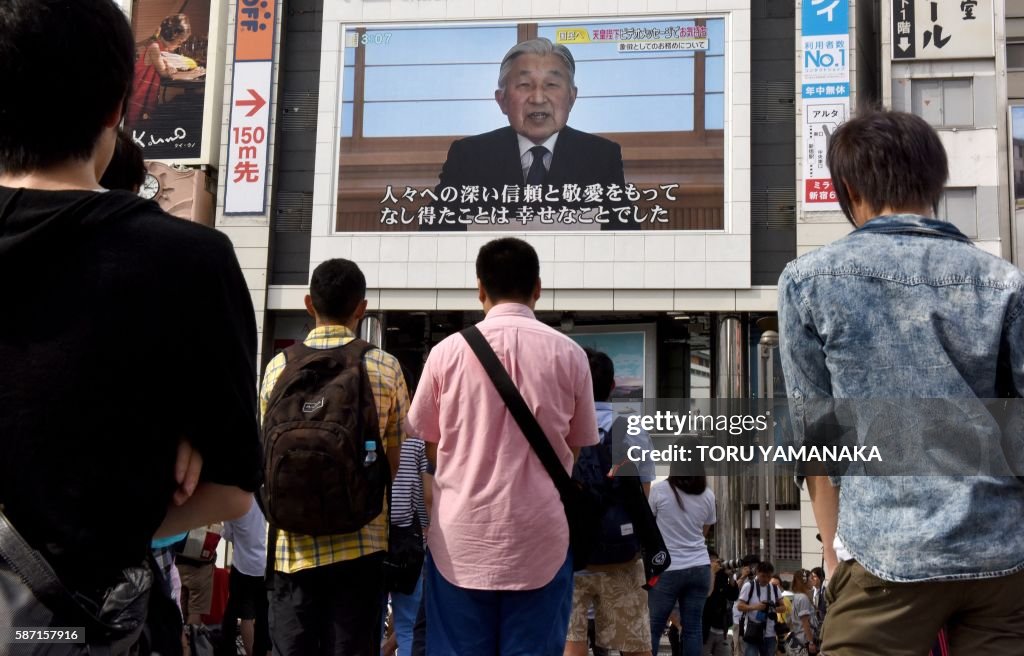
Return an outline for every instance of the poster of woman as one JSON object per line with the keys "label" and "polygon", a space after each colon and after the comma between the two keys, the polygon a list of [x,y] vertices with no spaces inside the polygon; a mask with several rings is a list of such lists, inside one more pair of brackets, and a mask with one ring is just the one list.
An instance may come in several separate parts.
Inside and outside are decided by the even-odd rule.
{"label": "poster of woman", "polygon": [[124,129],[142,149],[146,159],[188,159],[200,156],[203,121],[210,12],[210,0],[135,0],[132,5],[132,24],[136,39],[136,56],[133,89],[127,104]]}

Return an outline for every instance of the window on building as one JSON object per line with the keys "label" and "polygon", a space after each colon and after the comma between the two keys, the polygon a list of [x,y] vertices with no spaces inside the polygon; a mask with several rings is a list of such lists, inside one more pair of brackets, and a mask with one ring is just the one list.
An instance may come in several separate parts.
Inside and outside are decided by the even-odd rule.
{"label": "window on building", "polygon": [[923,118],[930,124],[937,127],[959,127],[974,126],[973,78],[929,79],[916,79],[911,81],[911,105],[913,113]]}
{"label": "window on building", "polygon": [[1012,42],[1008,41],[1006,45],[1006,49],[1007,69],[1012,70],[1024,70],[1024,41],[1016,41]]}
{"label": "window on building", "polygon": [[977,192],[975,187],[947,187],[944,192],[939,202],[938,217],[946,220],[953,224],[968,237],[977,239],[978,233],[977,208]]}

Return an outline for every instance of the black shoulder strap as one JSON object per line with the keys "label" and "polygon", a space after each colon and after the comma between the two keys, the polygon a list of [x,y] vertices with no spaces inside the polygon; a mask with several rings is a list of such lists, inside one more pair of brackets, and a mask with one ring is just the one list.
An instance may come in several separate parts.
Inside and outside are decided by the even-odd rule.
{"label": "black shoulder strap", "polygon": [[477,357],[514,418],[561,494],[572,486],[570,477],[562,465],[544,432],[490,345],[476,326],[471,326],[460,332]]}
{"label": "black shoulder strap", "polygon": [[21,536],[2,512],[0,512],[0,557],[22,581],[35,597],[46,604],[59,600],[63,601],[67,593],[50,566]]}

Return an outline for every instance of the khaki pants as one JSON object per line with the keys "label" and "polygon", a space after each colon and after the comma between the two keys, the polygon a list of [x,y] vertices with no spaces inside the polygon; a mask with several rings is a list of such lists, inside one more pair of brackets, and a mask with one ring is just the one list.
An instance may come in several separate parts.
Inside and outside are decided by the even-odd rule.
{"label": "khaki pants", "polygon": [[896,583],[884,581],[868,572],[855,561],[841,562],[829,582],[826,593],[829,604],[822,635],[822,652],[827,656],[927,656],[942,626],[947,624],[951,656],[1009,656],[1022,653],[1024,641],[1024,572],[999,578],[948,582]]}

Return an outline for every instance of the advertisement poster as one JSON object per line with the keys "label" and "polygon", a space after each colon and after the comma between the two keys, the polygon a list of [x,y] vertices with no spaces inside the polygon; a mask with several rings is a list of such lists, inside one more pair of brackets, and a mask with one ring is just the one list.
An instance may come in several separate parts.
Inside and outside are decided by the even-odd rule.
{"label": "advertisement poster", "polygon": [[629,399],[638,400],[644,398],[645,384],[645,332],[610,332],[592,333],[580,332],[568,335],[581,346],[590,348],[607,354],[614,364],[616,385],[612,394],[612,399]]}
{"label": "advertisement poster", "polygon": [[931,59],[989,58],[994,56],[994,13],[992,0],[960,0],[956,1],[920,0],[892,0],[892,56],[894,60],[917,59]]}
{"label": "advertisement poster", "polygon": [[276,3],[266,0],[239,0],[237,7],[234,60],[231,93],[224,207],[224,215],[263,215],[266,210],[266,193],[268,178],[269,140],[273,62],[273,45]]}
{"label": "advertisement poster", "polygon": [[[623,17],[614,21],[555,21],[465,24],[346,26],[342,35],[345,46],[340,78],[340,135],[335,232],[670,230],[724,230],[724,135],[728,45],[725,18],[681,16],[659,19]],[[537,110],[522,121],[515,88],[498,79],[505,53],[531,33],[569,51],[575,65],[570,92],[537,102]],[[522,138],[538,146],[555,134],[544,173],[532,183],[522,163]],[[551,117],[552,131],[539,136],[541,118]],[[549,71],[564,67],[559,60]]]}
{"label": "advertisement poster", "polygon": [[136,56],[133,86],[124,121],[124,130],[142,150],[145,158],[170,160],[199,158],[201,154],[210,24],[211,0],[133,0],[131,22],[136,41]]}
{"label": "advertisement poster", "polygon": [[841,123],[849,119],[850,109],[849,56],[849,11],[848,0],[804,0],[802,7],[802,74],[801,95],[802,99],[803,175],[802,203],[804,211],[839,211],[839,207],[826,161],[829,139]]}

